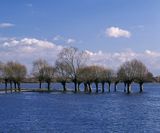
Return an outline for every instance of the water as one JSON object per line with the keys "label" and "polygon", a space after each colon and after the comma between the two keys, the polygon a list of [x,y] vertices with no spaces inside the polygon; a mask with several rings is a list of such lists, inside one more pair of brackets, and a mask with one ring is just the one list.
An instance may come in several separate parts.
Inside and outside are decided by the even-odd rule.
{"label": "water", "polygon": [[138,91],[137,86],[133,84],[133,90],[132,94],[128,95],[123,93],[123,85],[119,85],[119,92],[113,92],[113,87],[111,93],[97,94],[84,94],[82,93],[78,94],[68,93],[64,94],[59,92],[55,93],[34,93],[30,92],[22,93],[4,94],[0,94],[0,133],[19,133],[23,132],[50,133],[90,133],[111,133],[115,132],[124,133],[153,133],[160,132],[160,84],[145,84],[145,92],[141,94],[137,93]]}

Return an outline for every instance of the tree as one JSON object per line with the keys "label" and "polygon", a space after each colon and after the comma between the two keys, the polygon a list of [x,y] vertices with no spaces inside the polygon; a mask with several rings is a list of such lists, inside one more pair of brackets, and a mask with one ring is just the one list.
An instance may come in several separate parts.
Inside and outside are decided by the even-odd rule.
{"label": "tree", "polygon": [[127,61],[125,62],[121,65],[119,70],[118,71],[118,75],[119,79],[125,83],[126,86],[127,84],[127,93],[130,93],[131,91],[131,84],[134,80],[135,76],[135,71],[134,66],[135,68],[134,60],[130,61]]}
{"label": "tree", "polygon": [[74,84],[75,88],[75,92],[77,92],[77,83],[78,83],[77,79],[78,81],[77,76],[77,70],[85,65],[87,58],[87,53],[82,51],[82,52],[77,49],[78,48],[71,47],[69,48],[63,48],[61,52],[58,54],[58,58],[57,61],[60,61],[58,62],[65,64],[63,65],[67,66],[67,70],[66,72],[69,78]]}
{"label": "tree", "polygon": [[123,66],[121,66],[118,71],[117,74],[117,78],[120,82],[124,82],[124,92],[126,92],[127,81],[128,79],[125,73],[125,68],[124,70]]}
{"label": "tree", "polygon": [[16,92],[16,84],[20,92],[21,90],[20,84],[25,77],[27,73],[27,70],[25,66],[17,62],[10,61],[6,63],[4,67],[4,72],[3,72],[5,83],[5,87],[7,90],[7,82],[10,82],[11,93],[12,91],[12,83],[14,83],[15,89]]}
{"label": "tree", "polygon": [[22,82],[25,77],[27,73],[27,71],[26,66],[19,63],[17,63],[15,62],[13,69],[13,79],[17,84],[19,91],[21,91],[20,83]]}
{"label": "tree", "polygon": [[102,68],[104,67],[94,65],[93,66],[89,66],[89,73],[91,74],[88,74],[90,78],[91,81],[95,83],[96,87],[96,93],[98,93],[98,84],[101,80],[102,73],[104,69]]}
{"label": "tree", "polygon": [[[16,83],[13,78],[13,72],[14,62],[10,61],[9,63],[8,61],[5,65],[4,63],[3,72],[3,76],[5,83],[5,92],[7,92],[7,87],[8,81],[10,84],[10,88],[12,93],[12,83],[13,81],[15,85]],[[16,92],[16,88],[15,86],[15,90]]]}
{"label": "tree", "polygon": [[144,91],[143,90],[143,84],[146,80],[147,78],[148,80],[148,75],[150,75],[148,69],[146,67],[141,61],[134,59],[135,60],[128,61],[122,64],[118,72],[118,76],[120,80],[124,82],[127,86],[127,93],[130,93],[131,91],[131,83],[134,81],[138,82],[140,86],[140,92]]}
{"label": "tree", "polygon": [[[4,69],[5,65],[1,62],[0,63],[0,81],[2,82],[4,79]],[[5,81],[5,91],[7,94],[7,86],[6,88],[7,85]]]}
{"label": "tree", "polygon": [[152,73],[149,72],[147,68],[141,61],[137,60],[133,60],[132,63],[133,61],[135,68],[134,66],[135,74],[135,82],[139,83],[140,91],[141,92],[143,92],[143,83],[151,80],[153,76]]}
{"label": "tree", "polygon": [[104,83],[107,82],[108,84],[108,92],[110,92],[110,86],[113,79],[114,73],[115,72],[111,69],[103,68],[101,68],[100,73],[101,71],[101,76],[100,76],[102,84],[102,92],[104,92]]}
{"label": "tree", "polygon": [[117,73],[114,73],[113,78],[114,86],[114,90],[116,93],[117,89],[117,85],[120,81]]}
{"label": "tree", "polygon": [[48,87],[48,91],[50,91],[50,85],[53,78],[54,78],[55,72],[56,71],[54,67],[49,65],[47,67],[46,65],[43,69],[44,75],[44,80],[48,85],[47,89]]}
{"label": "tree", "polygon": [[92,88],[91,85],[94,81],[94,71],[93,66],[86,66],[78,69],[78,75],[77,73],[78,77],[78,82],[83,82],[84,84],[84,92],[88,92],[91,93],[92,92]]}
{"label": "tree", "polygon": [[3,71],[4,65],[0,60],[0,81],[2,81],[3,77]]}
{"label": "tree", "polygon": [[56,64],[56,75],[58,82],[60,82],[61,83],[63,87],[63,91],[66,92],[67,91],[66,86],[66,84],[69,80],[69,74],[68,74],[70,67],[69,69],[68,65],[62,62],[59,62],[57,59]]}
{"label": "tree", "polygon": [[42,59],[38,59],[34,61],[33,64],[33,68],[32,72],[34,77],[39,81],[39,87],[41,90],[41,85],[44,80],[44,73],[45,75],[44,70],[46,69],[44,69],[47,65],[48,67],[48,64],[46,60]]}

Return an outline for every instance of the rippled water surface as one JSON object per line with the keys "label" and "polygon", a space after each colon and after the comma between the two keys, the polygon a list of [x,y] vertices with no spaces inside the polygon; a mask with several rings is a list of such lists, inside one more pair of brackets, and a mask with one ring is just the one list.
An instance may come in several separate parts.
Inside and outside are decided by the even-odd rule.
{"label": "rippled water surface", "polygon": [[110,133],[114,132],[127,133],[153,133],[160,132],[160,84],[145,84],[145,92],[141,94],[137,93],[138,91],[134,85],[133,88],[133,92],[129,95],[125,94],[122,90],[122,86],[119,86],[119,91],[114,93],[112,88],[111,93],[87,94],[79,93],[81,94],[67,93],[34,93],[28,92],[24,93],[0,94],[0,132],[8,133],[20,133],[25,132],[50,133],[84,133],[82,132],[91,133]]}

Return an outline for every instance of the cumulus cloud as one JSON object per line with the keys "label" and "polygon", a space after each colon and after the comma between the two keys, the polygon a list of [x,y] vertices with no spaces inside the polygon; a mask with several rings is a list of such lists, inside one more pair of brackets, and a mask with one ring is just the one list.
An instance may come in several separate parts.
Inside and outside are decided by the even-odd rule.
{"label": "cumulus cloud", "polygon": [[149,50],[146,50],[142,52],[135,52],[130,49],[129,49],[119,52],[106,53],[101,51],[95,52],[94,52],[87,50],[86,51],[89,55],[90,57],[89,64],[102,65],[102,66],[112,68],[116,70],[118,69],[120,65],[126,61],[128,61],[133,59],[137,59],[142,61],[154,75],[159,75],[160,73],[160,52],[153,51]]}
{"label": "cumulus cloud", "polygon": [[14,26],[14,24],[10,23],[0,23],[0,28],[9,28]]}
{"label": "cumulus cloud", "polygon": [[[32,68],[32,62],[37,59],[41,58],[45,59],[53,65],[57,57],[57,54],[62,50],[63,46],[59,45],[56,44],[49,41],[36,39],[37,38],[23,38],[19,39],[15,38],[0,38],[0,55],[1,59],[0,60],[3,62],[9,61],[11,60],[18,61],[26,65],[30,72]],[[84,50],[88,53],[89,57],[88,64],[93,65],[93,64],[97,65],[101,65],[107,67],[117,70],[120,65],[126,61],[133,59],[138,59],[145,63],[148,68],[152,72],[156,75],[160,74],[160,52],[148,50],[146,50],[142,52],[135,52],[130,49],[126,49],[126,50],[119,52],[113,52],[107,53],[100,50],[96,52],[93,52],[89,50]]]}
{"label": "cumulus cloud", "polygon": [[5,62],[11,60],[18,61],[24,64],[31,70],[32,66],[33,59],[34,60],[35,60],[39,58],[42,58],[47,60],[53,64],[59,52],[63,47],[59,45],[57,45],[51,42],[43,40],[41,40],[34,38],[24,38],[20,39],[14,38],[5,38],[7,39],[3,38],[5,39],[0,39],[0,51],[1,61]]}
{"label": "cumulus cloud", "polygon": [[117,38],[121,37],[130,38],[131,34],[129,31],[122,29],[118,27],[110,27],[106,29],[105,34],[109,37]]}

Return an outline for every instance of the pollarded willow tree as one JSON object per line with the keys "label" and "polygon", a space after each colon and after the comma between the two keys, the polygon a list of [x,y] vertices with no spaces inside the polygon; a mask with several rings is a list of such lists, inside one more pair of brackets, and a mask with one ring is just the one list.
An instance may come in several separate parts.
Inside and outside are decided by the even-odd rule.
{"label": "pollarded willow tree", "polygon": [[88,54],[87,53],[83,51],[79,51],[77,48],[71,47],[69,48],[63,48],[61,52],[58,55],[58,59],[56,60],[60,63],[62,63],[67,67],[66,72],[66,73],[71,81],[74,83],[75,88],[75,92],[77,92],[77,82],[78,84],[77,70],[82,67],[85,66],[88,56]]}
{"label": "pollarded willow tree", "polygon": [[53,80],[55,76],[56,69],[52,66],[50,65],[48,65],[43,68],[44,76],[44,81],[48,84],[47,87],[48,91],[50,91],[50,85]]}
{"label": "pollarded willow tree", "polygon": [[114,72],[112,79],[113,77],[112,81],[114,82],[114,92],[118,91],[117,90],[117,85],[120,81],[119,76],[118,78],[118,73],[116,72]]}
{"label": "pollarded willow tree", "polygon": [[3,71],[4,65],[0,60],[0,79],[1,83],[3,79]]}
{"label": "pollarded willow tree", "polygon": [[43,82],[45,77],[43,76],[45,76],[45,72],[44,71],[47,66],[48,66],[48,62],[46,60],[42,59],[38,59],[34,61],[33,64],[33,68],[32,73],[35,78],[39,81],[39,87],[41,90],[42,82]]}
{"label": "pollarded willow tree", "polygon": [[83,82],[84,86],[84,92],[88,92],[91,93],[92,92],[92,88],[91,85],[94,81],[95,80],[95,76],[94,71],[95,73],[94,69],[95,71],[94,66],[86,66],[84,67],[83,67],[79,69],[78,70],[78,80],[79,82]]}
{"label": "pollarded willow tree", "polygon": [[27,72],[26,66],[19,63],[15,63],[14,69],[12,70],[14,70],[13,73],[13,78],[14,80],[17,84],[18,90],[21,91],[21,86],[20,85],[23,80],[26,76]]}
{"label": "pollarded willow tree", "polygon": [[100,76],[100,80],[102,84],[102,92],[104,92],[104,84],[107,83],[108,83],[108,92],[110,92],[110,87],[114,77],[114,71],[112,69],[106,68],[101,68],[100,74],[101,72]]}
{"label": "pollarded willow tree", "polygon": [[134,65],[133,61],[127,61],[121,65],[119,70],[118,71],[118,75],[121,81],[123,81],[127,86],[127,93],[130,93],[131,91],[131,84],[134,80],[135,74],[134,67],[133,63]]}
{"label": "pollarded willow tree", "polygon": [[126,90],[128,78],[125,72],[124,66],[122,66],[118,69],[117,74],[117,78],[120,82],[124,82],[124,92],[126,92]]}
{"label": "pollarded willow tree", "polygon": [[143,83],[147,81],[145,80],[148,79],[150,74],[149,73],[148,69],[146,67],[141,61],[134,59],[135,60],[127,61],[121,65],[119,70],[118,71],[118,76],[120,80],[124,82],[127,86],[127,93],[130,93],[131,91],[131,83],[134,81],[138,82],[140,86],[140,92],[144,91],[143,90]]}
{"label": "pollarded willow tree", "polygon": [[94,82],[96,87],[96,93],[98,93],[98,85],[101,81],[102,71],[103,73],[104,68],[100,66],[94,65],[89,67],[90,71],[90,75],[89,73],[91,80],[92,78],[92,82]]}
{"label": "pollarded willow tree", "polygon": [[57,65],[55,65],[56,69],[56,80],[61,83],[63,87],[63,91],[66,92],[67,91],[66,84],[68,81],[69,83],[69,73],[67,72],[71,71],[68,69],[70,69],[66,63],[60,62],[57,60],[55,64]]}
{"label": "pollarded willow tree", "polygon": [[5,90],[7,90],[7,85],[8,81],[10,84],[10,88],[12,93],[12,83],[14,83],[15,92],[16,91],[18,86],[18,90],[21,91],[21,87],[20,84],[23,80],[25,77],[27,73],[27,71],[26,66],[21,64],[17,62],[10,61],[8,62],[4,65],[3,71],[3,75],[5,82]]}
{"label": "pollarded willow tree", "polygon": [[133,60],[132,63],[133,61],[135,68],[134,66],[135,74],[135,78],[134,76],[135,79],[133,80],[139,84],[140,92],[143,92],[143,86],[144,82],[151,81],[153,77],[152,73],[150,73],[146,66],[141,61],[137,60]]}

